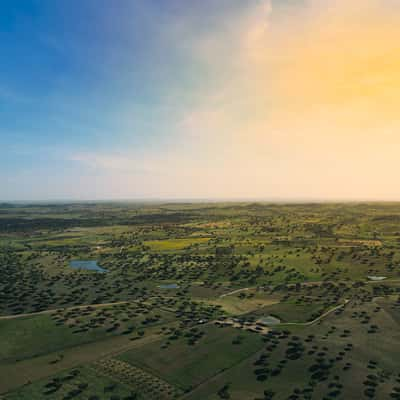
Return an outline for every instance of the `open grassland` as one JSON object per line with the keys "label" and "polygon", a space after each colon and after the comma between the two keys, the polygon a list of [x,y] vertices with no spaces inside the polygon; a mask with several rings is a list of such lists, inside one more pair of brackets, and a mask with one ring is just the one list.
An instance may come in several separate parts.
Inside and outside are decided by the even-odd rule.
{"label": "open grassland", "polygon": [[[0,320],[0,340],[2,344],[0,351],[0,363],[8,363],[59,351],[86,343],[94,342],[111,336],[124,335],[134,338],[138,337],[150,327],[166,324],[173,320],[169,312],[155,313],[136,304],[124,304],[112,306],[74,308],[67,310],[58,311],[43,315],[36,315],[19,318],[13,318]],[[141,313],[146,309],[146,317],[137,314],[139,309]]]}
{"label": "open grassland", "polygon": [[43,315],[41,316],[35,316],[16,319],[4,320],[0,321],[0,332],[2,345],[0,349],[0,363],[8,363],[11,361],[18,361],[49,353],[90,341],[94,341],[101,336],[92,331],[84,335],[74,335],[71,329],[65,326],[57,326],[49,315]]}
{"label": "open grassland", "polygon": [[126,400],[144,398],[137,396],[135,392],[127,385],[121,383],[106,376],[99,374],[95,370],[88,367],[83,368],[78,367],[77,368],[40,380],[29,386],[30,389],[22,388],[11,393],[6,397],[11,400],[37,400],[49,397],[57,400],[74,399],[104,399],[117,398]]}
{"label": "open grassland", "polygon": [[233,366],[245,358],[261,349],[262,345],[261,337],[256,334],[238,331],[232,328],[219,328],[212,326],[201,328],[200,332],[204,332],[204,338],[200,337],[196,344],[189,344],[185,333],[180,337],[172,340],[168,346],[163,346],[164,342],[156,343],[122,354],[119,358],[134,365],[138,365],[147,370],[153,371],[159,376],[183,389],[187,390],[204,382],[220,372]]}

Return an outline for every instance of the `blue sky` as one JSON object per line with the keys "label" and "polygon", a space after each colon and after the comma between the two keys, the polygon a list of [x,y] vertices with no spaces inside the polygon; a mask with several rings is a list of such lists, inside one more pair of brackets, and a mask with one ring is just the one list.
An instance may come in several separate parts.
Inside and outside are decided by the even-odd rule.
{"label": "blue sky", "polygon": [[[4,0],[1,5],[0,22],[0,48],[1,52],[0,75],[0,141],[1,151],[0,168],[3,189],[0,198],[41,198],[74,197],[82,190],[74,180],[81,174],[84,166],[69,159],[76,153],[111,151],[119,152],[131,148],[137,150],[170,145],[171,130],[188,108],[196,102],[196,95],[207,84],[218,80],[218,76],[209,72],[207,66],[193,60],[190,51],[190,40],[203,33],[219,28],[221,21],[243,10],[243,1],[205,1],[200,3],[193,1],[130,1],[78,0],[56,1],[40,0],[22,1]],[[60,187],[62,182],[74,186],[64,190]],[[88,171],[96,176],[97,171]]]}
{"label": "blue sky", "polygon": [[[277,198],[281,199],[372,198],[398,199],[400,193],[391,183],[382,181],[388,170],[397,170],[397,115],[391,104],[396,104],[388,90],[398,84],[397,48],[399,8],[393,0],[334,0],[329,6],[318,0],[117,0],[2,0],[0,17],[0,200],[170,198]],[[390,59],[390,65],[374,65],[377,59]],[[334,66],[323,61],[335,59]],[[372,93],[367,100],[363,93]]]}

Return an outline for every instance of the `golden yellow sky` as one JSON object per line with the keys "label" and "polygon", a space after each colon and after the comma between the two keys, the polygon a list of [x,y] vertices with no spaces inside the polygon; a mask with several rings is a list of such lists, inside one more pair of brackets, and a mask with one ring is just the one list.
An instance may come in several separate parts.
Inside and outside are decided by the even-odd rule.
{"label": "golden yellow sky", "polygon": [[[226,85],[227,93],[220,109],[220,119],[214,115],[216,122],[215,132],[223,132],[227,125],[228,132],[224,139],[237,150],[227,157],[222,182],[230,182],[225,188],[226,192],[238,197],[243,191],[258,196],[313,198],[364,199],[400,199],[400,190],[396,184],[396,176],[400,166],[400,119],[399,115],[400,95],[400,15],[391,2],[370,0],[336,0],[330,1],[307,1],[303,6],[289,9],[276,20],[273,7],[263,9],[268,11],[267,23],[261,16],[260,9],[248,20],[242,33],[242,42],[238,52],[240,77]],[[248,116],[235,109],[228,98],[249,96],[251,108],[246,110]]]}
{"label": "golden yellow sky", "polygon": [[354,113],[367,111],[386,123],[388,118],[395,119],[399,95],[400,73],[400,33],[399,14],[394,14],[392,9],[384,6],[384,1],[377,2],[372,0],[355,0],[345,1],[341,0],[329,2],[330,8],[320,2],[310,2],[309,8],[298,16],[289,18],[276,35],[271,36],[273,50],[268,55],[272,60],[276,94],[286,105],[289,100],[289,107],[301,111],[308,110],[312,107],[323,108],[331,108],[334,113],[339,108],[354,108]]}

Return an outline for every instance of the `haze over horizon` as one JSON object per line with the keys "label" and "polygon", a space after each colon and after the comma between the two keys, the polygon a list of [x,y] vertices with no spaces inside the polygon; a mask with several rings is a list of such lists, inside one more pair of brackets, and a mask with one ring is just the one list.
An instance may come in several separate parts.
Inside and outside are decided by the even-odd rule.
{"label": "haze over horizon", "polygon": [[19,0],[3,0],[0,18],[0,47],[2,58],[0,65],[0,201],[28,200],[205,199],[348,200],[400,200],[400,189],[396,180],[400,165],[400,119],[398,115],[400,96],[400,3],[393,0],[333,0],[329,2],[318,0],[207,0],[203,1],[159,0],[123,0],[112,3],[105,0]]}

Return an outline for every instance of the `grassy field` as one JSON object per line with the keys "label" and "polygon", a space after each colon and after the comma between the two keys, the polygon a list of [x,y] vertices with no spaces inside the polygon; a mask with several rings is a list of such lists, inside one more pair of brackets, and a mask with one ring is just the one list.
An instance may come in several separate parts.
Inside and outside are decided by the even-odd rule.
{"label": "grassy field", "polygon": [[[155,373],[166,380],[186,390],[199,385],[221,372],[232,367],[244,359],[250,356],[262,348],[262,342],[259,335],[240,331],[230,328],[217,328],[213,326],[208,326],[201,329],[204,335],[195,345],[189,345],[187,339],[183,337],[174,340],[167,348],[163,348],[163,342],[153,343],[123,354],[119,358],[134,365],[138,365]],[[234,342],[239,337],[239,344]]]}
{"label": "grassy field", "polygon": [[52,376],[34,383],[27,388],[22,388],[13,392],[6,397],[11,400],[37,400],[49,397],[54,399],[61,400],[72,398],[81,400],[86,399],[109,399],[113,398],[126,399],[135,399],[136,394],[130,387],[103,375],[99,375],[95,370],[87,367],[83,368],[80,367]]}
{"label": "grassy field", "polygon": [[0,363],[8,363],[11,361],[17,361],[61,350],[65,348],[75,346],[85,342],[94,341],[101,336],[92,331],[83,334],[73,334],[72,330],[65,326],[57,326],[49,315],[40,315],[38,316],[26,317],[18,319],[0,320],[0,340],[2,344],[0,351]]}

